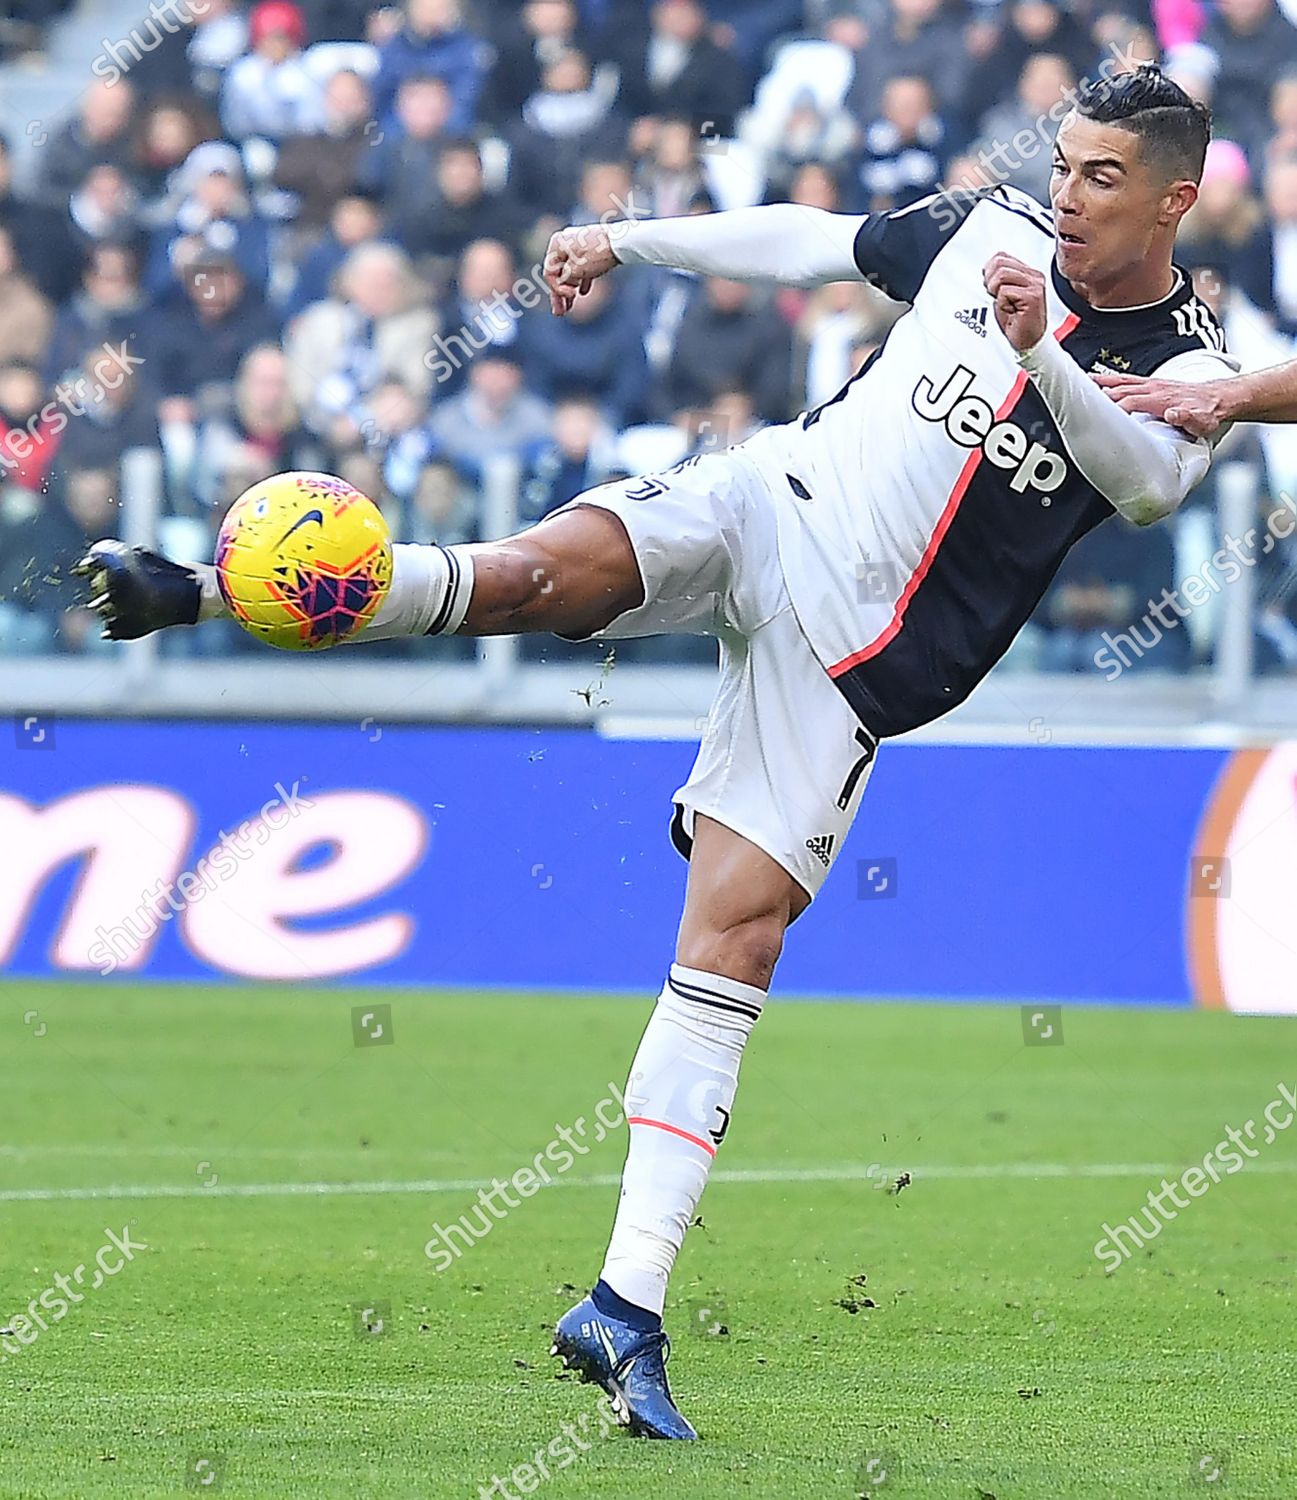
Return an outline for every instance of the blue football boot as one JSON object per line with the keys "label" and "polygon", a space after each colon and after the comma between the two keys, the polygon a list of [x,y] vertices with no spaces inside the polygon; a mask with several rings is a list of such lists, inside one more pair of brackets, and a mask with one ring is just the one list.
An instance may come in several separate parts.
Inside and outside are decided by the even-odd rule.
{"label": "blue football boot", "polygon": [[670,1344],[664,1331],[644,1332],[599,1311],[589,1296],[564,1315],[556,1327],[551,1353],[561,1357],[566,1367],[576,1370],[584,1381],[596,1383],[608,1394],[616,1419],[634,1435],[661,1439],[694,1440],[698,1434],[676,1408],[670,1393],[665,1368]]}

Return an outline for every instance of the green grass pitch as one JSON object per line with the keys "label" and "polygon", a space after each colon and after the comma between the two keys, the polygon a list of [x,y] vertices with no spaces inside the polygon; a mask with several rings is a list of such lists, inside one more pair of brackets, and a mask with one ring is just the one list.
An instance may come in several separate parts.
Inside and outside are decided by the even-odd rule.
{"label": "green grass pitch", "polygon": [[[538,1493],[550,1500],[705,1500],[739,1494],[783,1500],[924,1496],[1006,1500],[1202,1495],[1290,1500],[1297,1494],[1297,1127],[1191,1203],[1147,1247],[1108,1276],[1091,1250],[1102,1229],[1140,1211],[1164,1172],[1174,1177],[1297,1081],[1297,1021],[1065,1007],[1062,1045],[1025,1045],[1018,1007],[772,1002],[750,1046],[733,1127],[677,1269],[668,1306],[674,1392],[705,1441],[657,1445],[600,1433],[598,1392],[557,1374],[547,1330],[597,1272],[613,1210],[624,1132],[590,1148],[557,1185],[527,1199],[439,1275],[423,1250],[431,1232],[471,1210],[476,1182],[510,1177],[621,1081],[650,1003],[606,997],[8,983],[0,988],[0,1319],[12,1329],[34,1299],[47,1327],[19,1321],[0,1365],[0,1496],[73,1497],[173,1495],[443,1497]],[[121,1232],[146,1246],[91,1290],[95,1253]],[[355,1046],[352,1008],[390,1003],[383,1044]],[[81,1302],[37,1299],[85,1264]]]}

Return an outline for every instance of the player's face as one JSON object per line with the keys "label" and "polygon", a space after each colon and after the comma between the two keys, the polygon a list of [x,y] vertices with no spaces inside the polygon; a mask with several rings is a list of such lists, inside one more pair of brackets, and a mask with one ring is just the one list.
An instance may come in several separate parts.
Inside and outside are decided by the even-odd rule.
{"label": "player's face", "polygon": [[1143,158],[1139,136],[1116,125],[1098,123],[1071,112],[1063,120],[1056,141],[1050,191],[1054,212],[1058,268],[1077,287],[1103,289],[1117,284],[1144,266],[1156,246],[1166,242],[1197,193],[1193,182],[1169,182]]}

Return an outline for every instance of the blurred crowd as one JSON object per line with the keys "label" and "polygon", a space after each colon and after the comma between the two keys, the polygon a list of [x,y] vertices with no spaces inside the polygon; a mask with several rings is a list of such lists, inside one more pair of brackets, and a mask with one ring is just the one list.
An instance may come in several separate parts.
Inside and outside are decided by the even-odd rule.
{"label": "blurred crowd", "polygon": [[[15,191],[9,142],[0,147],[0,652],[98,649],[66,570],[85,540],[116,533],[133,450],[160,453],[160,538],[173,555],[207,557],[224,507],[251,482],[285,468],[327,468],[379,500],[399,540],[467,541],[484,533],[496,459],[517,464],[520,521],[532,521],[592,485],[732,442],[832,396],[904,310],[862,284],[793,293],[640,268],[599,282],[564,321],[551,318],[539,271],[548,235],[561,225],[788,200],[850,212],[903,207],[940,185],[1010,182],[1045,200],[1052,136],[1077,80],[1156,58],[1217,116],[1202,196],[1185,227],[1181,260],[1230,327],[1280,356],[1297,331],[1297,26],[1270,0],[642,0],[410,0],[390,6],[363,0],[155,0],[127,34],[106,38],[75,109],[32,134],[29,121],[0,119],[11,140],[29,135],[34,169]],[[1187,538],[1211,538],[1214,494],[1206,488],[1180,526],[1137,533],[1112,521],[1077,551],[1019,648],[1025,661],[1062,670],[1092,670],[1095,641],[1126,629],[1183,570]],[[1262,664],[1297,668],[1291,570],[1282,546],[1264,561]],[[37,51],[59,0],[23,0],[0,31],[0,48]],[[1178,631],[1145,664],[1174,670],[1210,656],[1210,632]]]}

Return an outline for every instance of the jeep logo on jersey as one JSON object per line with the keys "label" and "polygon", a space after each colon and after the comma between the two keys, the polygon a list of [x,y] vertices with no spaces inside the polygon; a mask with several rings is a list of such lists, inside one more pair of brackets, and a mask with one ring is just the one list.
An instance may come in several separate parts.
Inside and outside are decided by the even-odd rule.
{"label": "jeep logo on jersey", "polygon": [[983,397],[967,394],[974,377],[973,370],[960,364],[938,391],[930,377],[922,376],[912,395],[913,408],[922,419],[942,424],[953,441],[964,448],[981,448],[986,459],[998,469],[1013,472],[1008,487],[1018,494],[1030,489],[1045,495],[1057,489],[1068,475],[1065,460],[1038,442],[1030,442],[1024,428],[1009,420],[996,420],[994,408]]}

